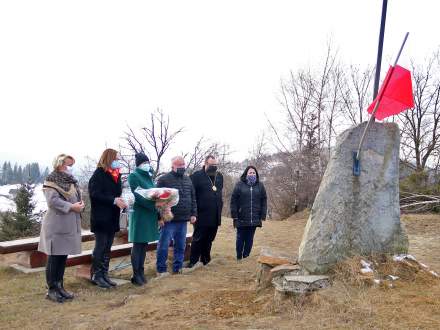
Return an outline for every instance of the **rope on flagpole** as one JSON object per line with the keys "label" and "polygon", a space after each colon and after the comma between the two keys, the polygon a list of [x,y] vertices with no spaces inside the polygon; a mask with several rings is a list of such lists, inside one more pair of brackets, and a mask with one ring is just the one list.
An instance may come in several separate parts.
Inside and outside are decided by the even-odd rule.
{"label": "rope on flagpole", "polygon": [[396,66],[401,54],[409,34],[409,32],[408,31],[405,35],[404,39],[398,53],[393,66],[392,66],[390,74],[389,74],[387,79],[384,83],[382,90],[378,97],[374,108],[371,114],[371,116],[365,128],[360,141],[356,156],[356,160],[359,161],[362,147],[366,134],[366,133],[374,118],[376,112],[379,106],[380,102],[393,73],[395,66]]}

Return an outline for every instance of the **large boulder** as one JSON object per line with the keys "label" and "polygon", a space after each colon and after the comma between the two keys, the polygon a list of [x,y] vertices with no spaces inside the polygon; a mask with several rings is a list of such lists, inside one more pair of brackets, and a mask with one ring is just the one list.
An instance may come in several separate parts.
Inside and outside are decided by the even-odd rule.
{"label": "large boulder", "polygon": [[355,255],[368,255],[374,253],[405,253],[408,248],[408,239],[400,220],[399,195],[399,147],[400,141],[398,125],[391,123],[379,123],[373,122],[367,133],[361,155],[361,176],[353,176],[353,151],[356,151],[366,123],[361,124],[345,131],[339,136],[316,197],[308,220],[299,250],[298,263],[312,273],[324,273],[333,265],[340,260]]}

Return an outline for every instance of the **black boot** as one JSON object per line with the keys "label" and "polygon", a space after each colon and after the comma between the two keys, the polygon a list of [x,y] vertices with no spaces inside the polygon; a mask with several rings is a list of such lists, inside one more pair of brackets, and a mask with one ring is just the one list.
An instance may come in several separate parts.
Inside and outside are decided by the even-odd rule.
{"label": "black boot", "polygon": [[65,299],[61,294],[57,287],[55,286],[49,288],[46,295],[46,299],[53,301],[53,302],[62,303],[66,300]]}
{"label": "black boot", "polygon": [[143,282],[143,284],[146,284],[147,282],[145,275],[144,269],[144,265],[146,257],[147,248],[147,244],[146,244],[142,246],[142,250],[141,257],[139,261],[139,274]]}
{"label": "black boot", "polygon": [[56,280],[55,280],[57,273],[56,264],[54,258],[51,256],[49,256],[46,267],[46,278],[48,289],[46,296],[46,299],[59,303],[63,303],[65,299],[64,298],[59,291],[56,285]]}
{"label": "black boot", "polygon": [[132,250],[131,255],[131,259],[133,274],[131,279],[131,283],[137,286],[143,286],[144,282],[141,275],[141,271],[139,265],[139,260],[141,256],[141,254],[139,250],[139,245],[135,245]]}
{"label": "black boot", "polygon": [[116,286],[117,284],[109,278],[108,274],[110,261],[110,257],[109,255],[105,255],[104,257],[103,268],[103,277],[106,282],[111,286]]}
{"label": "black boot", "polygon": [[139,274],[141,273],[134,272],[132,277],[131,279],[131,283],[137,286],[142,286],[146,283],[143,280],[141,275]]}
{"label": "black boot", "polygon": [[92,267],[92,271],[91,282],[101,288],[105,288],[106,289],[111,288],[111,285],[106,281],[105,280],[103,276],[103,266],[101,261],[96,258],[93,258]]}
{"label": "black boot", "polygon": [[74,295],[64,289],[64,276],[66,264],[67,256],[60,256],[58,259],[56,276],[55,280],[55,284],[62,297],[63,297],[68,300],[73,299]]}
{"label": "black boot", "polygon": [[65,290],[63,285],[63,281],[56,283],[57,288],[62,297],[66,299],[66,300],[70,300],[74,298],[74,294]]}

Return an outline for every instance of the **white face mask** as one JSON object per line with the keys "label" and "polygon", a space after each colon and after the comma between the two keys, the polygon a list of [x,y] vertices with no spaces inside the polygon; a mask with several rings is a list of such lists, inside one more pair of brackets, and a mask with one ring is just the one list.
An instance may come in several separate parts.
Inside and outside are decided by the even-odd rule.
{"label": "white face mask", "polygon": [[72,175],[73,171],[73,170],[72,166],[66,166],[66,170],[64,172],[68,174]]}
{"label": "white face mask", "polygon": [[146,172],[150,172],[151,168],[150,164],[146,163],[144,163],[140,165],[139,168],[144,171]]}

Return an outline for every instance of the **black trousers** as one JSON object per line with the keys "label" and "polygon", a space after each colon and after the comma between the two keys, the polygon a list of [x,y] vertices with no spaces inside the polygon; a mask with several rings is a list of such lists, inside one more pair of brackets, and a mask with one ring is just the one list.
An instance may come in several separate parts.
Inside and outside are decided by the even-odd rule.
{"label": "black trousers", "polygon": [[213,227],[201,226],[195,225],[194,229],[191,246],[190,264],[194,264],[200,261],[205,265],[211,261],[211,257],[210,252],[211,252],[212,244],[217,234],[218,226]]}
{"label": "black trousers", "polygon": [[133,243],[133,246],[131,252],[131,261],[134,275],[139,273],[141,276],[144,272],[144,264],[145,262],[148,243]]}
{"label": "black trousers", "polygon": [[238,227],[237,230],[236,243],[236,247],[237,259],[239,260],[243,258],[247,258],[250,254],[253,245],[253,241],[256,229],[256,227]]}
{"label": "black trousers", "polygon": [[92,256],[93,256],[93,266],[92,272],[102,272],[108,270],[108,263],[110,260],[110,254],[112,245],[114,240],[115,234],[114,232],[109,233],[105,232],[95,232],[95,245]]}
{"label": "black trousers", "polygon": [[54,288],[57,282],[63,282],[63,279],[66,265],[67,255],[49,255],[46,266],[46,281],[49,289]]}

